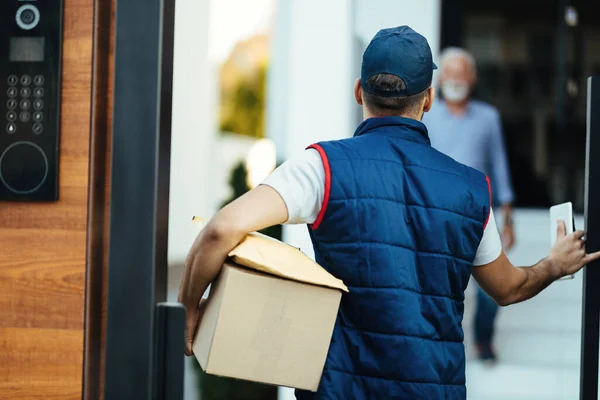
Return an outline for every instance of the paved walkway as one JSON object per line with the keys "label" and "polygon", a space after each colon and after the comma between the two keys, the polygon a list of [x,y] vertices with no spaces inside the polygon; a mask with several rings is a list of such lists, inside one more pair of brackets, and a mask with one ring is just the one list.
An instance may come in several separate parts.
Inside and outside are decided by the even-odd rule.
{"label": "paved walkway", "polygon": [[[467,366],[468,400],[576,400],[579,396],[579,373],[582,297],[582,272],[572,280],[557,281],[538,296],[526,302],[501,309],[497,323],[497,335],[496,346],[500,361],[496,367],[488,368],[476,361],[469,360]],[[549,217],[547,211],[522,211],[516,214],[517,244],[508,256],[516,265],[532,265],[546,255],[549,249]],[[471,329],[474,309],[474,288],[469,287],[464,324],[468,357],[472,360],[473,350]],[[580,216],[576,221],[576,227],[583,229],[583,220]]]}

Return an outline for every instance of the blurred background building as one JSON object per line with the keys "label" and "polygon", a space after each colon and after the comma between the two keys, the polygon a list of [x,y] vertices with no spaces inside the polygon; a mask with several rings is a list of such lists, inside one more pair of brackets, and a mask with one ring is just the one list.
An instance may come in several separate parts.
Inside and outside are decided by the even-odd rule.
{"label": "blurred background building", "polygon": [[[572,201],[577,212],[583,212],[587,76],[600,74],[600,25],[595,18],[600,12],[600,2],[577,0],[517,0],[494,1],[460,0],[252,0],[182,0],[177,2],[169,259],[172,266],[173,296],[177,290],[182,262],[196,233],[188,227],[191,215],[209,216],[233,195],[257,184],[277,164],[317,141],[351,136],[362,115],[352,96],[352,84],[359,75],[361,55],[373,35],[381,28],[408,24],[428,38],[435,57],[447,46],[463,46],[476,57],[479,73],[476,96],[500,109],[516,198],[516,246],[509,255],[514,264],[529,265],[538,261],[549,249],[547,207],[565,201]],[[498,327],[499,364],[491,369],[475,361],[467,361],[469,399],[567,400],[578,398],[581,315],[581,275],[572,280],[558,282],[533,301],[501,310]],[[283,228],[283,239],[313,255],[305,226]],[[467,355],[473,355],[471,332],[473,298],[469,288],[465,321]],[[197,369],[191,368],[188,376],[189,398],[198,399],[196,383]],[[279,390],[280,399],[293,398],[290,390]],[[233,172],[252,175],[246,179],[234,179]],[[582,217],[577,217],[577,228],[583,227]]]}

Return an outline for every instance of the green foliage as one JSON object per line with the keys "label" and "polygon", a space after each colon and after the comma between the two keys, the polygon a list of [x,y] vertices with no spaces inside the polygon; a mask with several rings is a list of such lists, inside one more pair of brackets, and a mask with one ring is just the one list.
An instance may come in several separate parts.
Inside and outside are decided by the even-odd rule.
{"label": "green foliage", "polygon": [[[230,178],[229,183],[233,190],[232,196],[223,203],[222,208],[250,190],[247,184],[247,170],[243,161],[241,161],[233,168]],[[282,225],[278,225],[264,229],[259,232],[278,240],[282,239]]]}
{"label": "green foliage", "polygon": [[221,98],[220,127],[221,131],[232,132],[258,138],[263,138],[265,134],[266,82],[267,65],[261,65],[254,73],[247,77],[242,78],[235,83],[232,90],[223,92]]}
{"label": "green foliage", "polygon": [[222,207],[232,202],[236,199],[240,197],[244,194],[249,190],[247,183],[247,176],[248,172],[244,162],[240,161],[233,169],[231,173],[229,183],[232,190],[232,196],[222,204]]}

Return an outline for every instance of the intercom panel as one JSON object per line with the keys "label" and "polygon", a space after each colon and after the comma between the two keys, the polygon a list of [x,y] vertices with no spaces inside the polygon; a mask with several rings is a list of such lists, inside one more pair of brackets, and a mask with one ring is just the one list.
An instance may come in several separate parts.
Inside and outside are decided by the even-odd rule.
{"label": "intercom panel", "polygon": [[0,200],[53,201],[58,199],[60,105],[63,5],[62,0],[2,0],[0,4],[0,114],[1,121],[0,130]]}

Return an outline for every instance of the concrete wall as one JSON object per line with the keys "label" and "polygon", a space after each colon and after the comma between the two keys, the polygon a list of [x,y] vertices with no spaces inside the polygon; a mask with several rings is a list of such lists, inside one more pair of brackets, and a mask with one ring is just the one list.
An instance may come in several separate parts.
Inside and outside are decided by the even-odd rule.
{"label": "concrete wall", "polygon": [[403,0],[354,0],[353,25],[354,32],[366,45],[379,29],[403,25],[408,25],[427,38],[432,49],[435,60],[439,51],[440,41],[441,0],[423,0],[419,1]]}
{"label": "concrete wall", "polygon": [[[284,160],[303,151],[306,146],[318,141],[350,137],[354,127],[350,120],[353,78],[350,72],[350,64],[352,45],[351,4],[350,0],[305,0],[301,1],[279,0],[273,38],[269,87],[267,135],[276,143],[279,160]],[[285,240],[312,255],[312,248],[305,226],[291,226],[284,229]]]}
{"label": "concrete wall", "polygon": [[191,217],[194,215],[209,216],[214,212],[215,201],[213,176],[209,171],[216,168],[213,160],[216,125],[216,73],[208,61],[209,1],[185,0],[178,0],[176,6],[174,69],[171,176],[169,227],[169,264],[178,263],[183,261],[197,232],[189,228]]}

